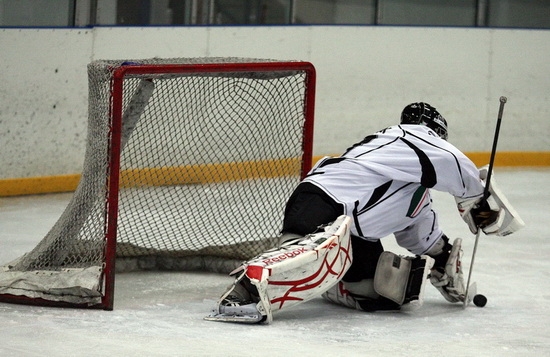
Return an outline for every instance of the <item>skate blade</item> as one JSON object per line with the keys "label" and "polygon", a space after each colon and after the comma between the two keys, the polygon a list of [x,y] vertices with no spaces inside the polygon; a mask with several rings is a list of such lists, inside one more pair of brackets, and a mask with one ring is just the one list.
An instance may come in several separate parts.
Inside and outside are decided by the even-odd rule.
{"label": "skate blade", "polygon": [[220,313],[213,313],[203,318],[208,321],[228,322],[239,323],[251,324],[260,323],[265,320],[265,316],[260,314],[248,315],[231,315]]}

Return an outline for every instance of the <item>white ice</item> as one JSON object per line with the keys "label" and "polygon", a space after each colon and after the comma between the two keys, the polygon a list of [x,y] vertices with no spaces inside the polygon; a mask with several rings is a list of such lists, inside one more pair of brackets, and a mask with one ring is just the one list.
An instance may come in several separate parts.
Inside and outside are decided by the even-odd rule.
{"label": "white ice", "polygon": [[[526,227],[513,235],[505,237],[481,236],[472,277],[478,283],[478,292],[487,295],[488,303],[483,309],[471,306],[464,310],[461,306],[447,303],[432,286],[427,287],[424,306],[415,312],[401,313],[365,313],[330,304],[321,299],[316,299],[278,314],[271,325],[244,325],[203,321],[230,280],[227,276],[194,272],[155,272],[118,274],[116,280],[114,311],[50,308],[0,303],[0,356],[302,356],[550,356],[550,248],[549,233],[550,211],[550,170],[496,169],[495,179],[526,223]],[[70,199],[71,194],[53,194],[0,199],[0,265],[5,264],[33,248],[57,220]],[[474,238],[458,215],[452,197],[439,193],[433,193],[442,224],[448,236],[464,238],[464,265],[469,266]],[[401,252],[389,236],[384,239],[387,249]]]}

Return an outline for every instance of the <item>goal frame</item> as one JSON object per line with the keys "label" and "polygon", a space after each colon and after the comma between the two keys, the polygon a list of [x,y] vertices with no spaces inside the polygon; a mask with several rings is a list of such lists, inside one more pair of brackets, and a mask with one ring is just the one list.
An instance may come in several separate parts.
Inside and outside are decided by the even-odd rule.
{"label": "goal frame", "polygon": [[312,167],[313,133],[316,75],[315,68],[310,62],[296,61],[252,61],[246,62],[219,63],[215,62],[182,64],[178,63],[170,64],[144,64],[128,62],[112,69],[110,84],[109,110],[108,156],[108,162],[106,176],[105,219],[103,228],[105,245],[104,252],[104,265],[100,283],[102,290],[101,302],[96,304],[78,304],[61,301],[53,301],[40,298],[7,294],[0,294],[0,302],[4,302],[44,306],[113,310],[114,302],[117,235],[117,225],[118,221],[121,156],[123,147],[124,80],[128,76],[141,76],[145,78],[149,75],[191,75],[199,73],[213,73],[280,72],[299,71],[305,73],[304,82],[305,86],[304,99],[304,122],[302,136],[302,152],[300,176],[301,181]]}
{"label": "goal frame", "polygon": [[306,73],[305,111],[304,115],[305,119],[302,146],[303,151],[301,173],[302,180],[311,168],[312,162],[314,106],[316,73],[313,65],[308,62],[258,62],[256,63],[233,63],[229,65],[225,64],[209,63],[197,65],[176,64],[170,65],[128,65],[119,67],[113,72],[111,114],[112,126],[109,171],[108,177],[109,195],[106,208],[107,214],[105,232],[106,245],[104,279],[105,294],[102,299],[102,308],[106,310],[112,310],[114,303],[115,272],[116,260],[117,225],[118,211],[118,196],[120,169],[121,143],[123,107],[123,84],[125,75],[169,74],[202,73],[217,73],[263,71],[279,71],[300,70]]}

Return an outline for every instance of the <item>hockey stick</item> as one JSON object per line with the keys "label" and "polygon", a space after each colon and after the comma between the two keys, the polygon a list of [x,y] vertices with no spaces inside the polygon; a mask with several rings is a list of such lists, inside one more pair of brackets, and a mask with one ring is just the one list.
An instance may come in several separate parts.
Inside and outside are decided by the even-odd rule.
{"label": "hockey stick", "polygon": [[[498,140],[502,118],[505,103],[507,102],[507,97],[501,96],[495,132],[493,142],[490,159],[485,185],[481,202],[486,201],[489,195],[489,190],[492,173]],[[467,282],[465,295],[463,304],[464,308],[466,308],[470,300],[468,295],[469,293],[471,277],[479,240],[481,229],[479,226],[476,234],[474,246],[471,259]]]}

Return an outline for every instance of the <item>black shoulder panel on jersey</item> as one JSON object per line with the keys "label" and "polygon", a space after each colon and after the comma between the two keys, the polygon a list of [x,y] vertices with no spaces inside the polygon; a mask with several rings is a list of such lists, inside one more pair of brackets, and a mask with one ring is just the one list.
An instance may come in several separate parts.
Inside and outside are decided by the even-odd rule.
{"label": "black shoulder panel on jersey", "polygon": [[437,182],[437,176],[433,165],[427,155],[421,150],[416,146],[404,138],[402,136],[400,139],[412,149],[418,156],[421,167],[422,172],[421,181],[421,185],[425,187],[430,188],[434,187]]}
{"label": "black shoulder panel on jersey", "polygon": [[372,194],[369,200],[361,210],[365,210],[379,202],[391,186],[393,181],[391,180],[389,181],[374,189]]}
{"label": "black shoulder panel on jersey", "polygon": [[348,152],[354,148],[361,145],[366,144],[375,139],[378,137],[376,134],[372,134],[367,136],[362,140],[359,142],[354,144],[346,150],[344,154]]}

